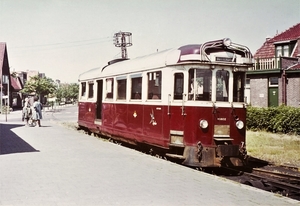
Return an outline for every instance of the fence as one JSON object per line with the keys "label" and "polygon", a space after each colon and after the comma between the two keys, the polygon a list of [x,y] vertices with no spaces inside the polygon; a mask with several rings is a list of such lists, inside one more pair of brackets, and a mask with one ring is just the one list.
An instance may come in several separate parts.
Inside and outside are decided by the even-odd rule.
{"label": "fence", "polygon": [[280,67],[279,64],[280,66],[279,58],[259,58],[255,59],[255,62],[253,70],[264,70],[275,69]]}

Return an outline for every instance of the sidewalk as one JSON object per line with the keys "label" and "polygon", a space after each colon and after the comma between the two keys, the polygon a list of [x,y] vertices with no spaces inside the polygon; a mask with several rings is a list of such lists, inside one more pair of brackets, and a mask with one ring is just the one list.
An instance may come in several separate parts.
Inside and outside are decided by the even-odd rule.
{"label": "sidewalk", "polygon": [[42,127],[25,127],[20,118],[21,112],[16,111],[9,114],[9,122],[3,122],[0,118],[0,146],[1,150],[0,161],[1,168],[0,179],[0,206],[14,205],[53,205],[57,206],[64,205],[141,205],[160,205],[164,206],[173,205],[224,205],[228,206],[235,205],[257,206],[276,205],[280,206],[289,205],[300,205],[300,202],[247,186],[194,170],[123,147],[73,130],[62,127],[49,121],[43,121]]}
{"label": "sidewalk", "polygon": [[9,112],[11,113],[5,114],[1,114],[0,112],[0,123],[5,122],[17,121],[21,121],[22,119],[22,110],[18,110],[14,111]]}
{"label": "sidewalk", "polygon": [[[3,122],[13,122],[11,121],[20,122],[18,121],[22,119],[22,109],[18,109],[18,110],[11,111],[7,114],[1,114],[0,112],[0,123]],[[44,115],[45,114],[48,113],[59,112],[65,108],[69,106],[73,106],[75,105],[68,104],[66,105],[58,105],[51,107],[44,107],[42,111]]]}

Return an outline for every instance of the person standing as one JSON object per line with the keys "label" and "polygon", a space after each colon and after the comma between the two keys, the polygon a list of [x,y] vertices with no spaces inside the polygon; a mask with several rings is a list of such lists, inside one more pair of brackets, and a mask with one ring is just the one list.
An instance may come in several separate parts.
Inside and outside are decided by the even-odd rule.
{"label": "person standing", "polygon": [[25,125],[28,126],[28,123],[31,113],[30,103],[28,98],[26,97],[24,101],[22,115],[22,121],[24,121],[25,119],[26,123]]}
{"label": "person standing", "polygon": [[34,97],[33,110],[33,119],[37,121],[39,127],[41,127],[41,123],[40,121],[42,118],[42,107],[43,109],[41,102],[40,104],[39,99],[36,95],[36,97]]}

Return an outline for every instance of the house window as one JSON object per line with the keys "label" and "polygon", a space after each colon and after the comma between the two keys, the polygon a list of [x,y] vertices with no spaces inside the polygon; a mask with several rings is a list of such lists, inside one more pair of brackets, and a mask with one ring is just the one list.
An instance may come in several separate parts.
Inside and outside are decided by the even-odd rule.
{"label": "house window", "polygon": [[247,86],[250,85],[250,78],[246,78],[246,84]]}
{"label": "house window", "polygon": [[272,87],[278,86],[278,77],[270,77],[269,80],[269,86],[274,86]]}
{"label": "house window", "polygon": [[277,46],[276,49],[276,57],[282,57],[280,56],[289,57],[289,46],[287,45],[283,45],[285,46]]}
{"label": "house window", "polygon": [[282,46],[277,46],[276,49],[276,57],[281,57],[282,55]]}
{"label": "house window", "polygon": [[283,55],[284,57],[288,57],[289,55],[289,46],[287,45],[286,44],[283,48]]}

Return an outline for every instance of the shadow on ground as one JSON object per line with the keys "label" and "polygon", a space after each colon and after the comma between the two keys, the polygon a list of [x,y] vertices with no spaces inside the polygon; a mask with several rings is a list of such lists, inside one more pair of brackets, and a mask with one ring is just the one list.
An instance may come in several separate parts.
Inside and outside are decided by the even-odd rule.
{"label": "shadow on ground", "polygon": [[39,150],[37,150],[34,148],[20,137],[13,132],[12,129],[15,128],[20,127],[25,125],[15,124],[1,124],[0,122],[0,155],[16,153],[33,152],[39,152]]}

